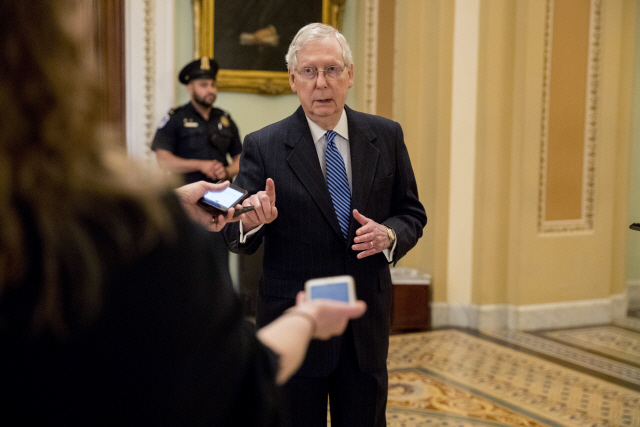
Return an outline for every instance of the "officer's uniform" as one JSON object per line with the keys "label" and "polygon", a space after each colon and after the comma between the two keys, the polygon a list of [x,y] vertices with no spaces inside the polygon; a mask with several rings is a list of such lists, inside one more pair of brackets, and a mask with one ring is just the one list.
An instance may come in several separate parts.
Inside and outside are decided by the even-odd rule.
{"label": "officer's uniform", "polygon": [[[163,121],[154,138],[152,145],[152,150],[163,149],[169,151],[178,157],[188,159],[211,160],[219,160],[226,168],[228,164],[227,153],[233,158],[241,153],[242,147],[237,127],[227,112],[217,108],[212,109],[208,120],[204,119],[197,111],[190,101],[189,103],[170,111]],[[190,183],[202,180],[214,181],[199,171],[184,173],[185,183]]]}
{"label": "officer's uniform", "polygon": [[[219,160],[225,167],[228,166],[227,153],[233,158],[241,153],[242,149],[238,128],[230,117],[228,113],[218,108],[212,108],[209,120],[205,120],[195,108],[191,102],[172,110],[163,118],[152,143],[151,150],[164,149],[178,157],[186,159],[211,160]],[[184,67],[179,76],[180,82],[184,84],[199,78],[211,78],[215,80],[218,68],[217,62],[204,57],[188,64]],[[199,171],[184,173],[185,183],[190,183],[202,180],[215,181]]]}

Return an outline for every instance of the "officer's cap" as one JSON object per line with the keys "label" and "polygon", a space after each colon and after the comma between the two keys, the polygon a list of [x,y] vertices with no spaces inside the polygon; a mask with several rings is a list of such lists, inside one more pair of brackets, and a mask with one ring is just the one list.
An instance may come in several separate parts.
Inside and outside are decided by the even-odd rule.
{"label": "officer's cap", "polygon": [[217,72],[219,67],[216,61],[207,57],[203,57],[193,61],[184,66],[179,75],[179,81],[184,84],[187,84],[194,80],[205,78],[216,79]]}

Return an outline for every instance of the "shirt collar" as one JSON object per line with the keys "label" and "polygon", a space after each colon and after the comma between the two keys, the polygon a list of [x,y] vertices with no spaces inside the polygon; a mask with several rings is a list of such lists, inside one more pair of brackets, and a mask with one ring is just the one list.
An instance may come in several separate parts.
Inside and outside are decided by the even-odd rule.
{"label": "shirt collar", "polygon": [[[348,141],[348,123],[345,109],[343,109],[341,117],[337,125],[333,130],[339,135],[343,138]],[[326,132],[326,130],[321,128],[320,126],[315,123],[305,115],[313,138],[314,143],[318,142],[322,138]]]}

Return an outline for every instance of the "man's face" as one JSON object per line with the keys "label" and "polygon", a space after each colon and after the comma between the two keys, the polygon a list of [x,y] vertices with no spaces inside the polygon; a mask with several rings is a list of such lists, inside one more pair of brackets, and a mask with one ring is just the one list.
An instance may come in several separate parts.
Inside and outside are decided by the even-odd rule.
{"label": "man's face", "polygon": [[326,129],[333,129],[340,119],[345,103],[348,91],[353,86],[353,65],[344,68],[338,77],[332,79],[320,71],[315,79],[309,81],[299,74],[306,67],[314,68],[318,70],[324,70],[332,66],[345,67],[341,46],[335,38],[331,38],[325,41],[307,44],[297,52],[297,71],[289,71],[289,80],[292,91],[297,94],[304,112],[313,122]]}
{"label": "man's face", "polygon": [[196,79],[189,83],[187,87],[189,93],[192,101],[207,109],[212,106],[216,99],[217,95],[216,81],[212,79]]}

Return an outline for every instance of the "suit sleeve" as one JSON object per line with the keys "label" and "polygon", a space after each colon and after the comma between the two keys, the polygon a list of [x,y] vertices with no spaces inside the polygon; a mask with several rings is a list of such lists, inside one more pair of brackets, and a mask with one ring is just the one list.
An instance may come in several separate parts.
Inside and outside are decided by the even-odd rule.
{"label": "suit sleeve", "polygon": [[[259,139],[255,133],[245,136],[240,162],[240,168],[234,184],[247,190],[250,196],[264,189],[266,184],[266,172],[261,154],[257,143]],[[263,227],[256,233],[248,237],[245,244],[240,244],[239,237],[240,239],[239,222],[228,224],[221,232],[225,242],[229,250],[235,253],[244,254],[251,254],[255,252],[261,244],[265,227]]]}
{"label": "suit sleeve", "polygon": [[396,248],[392,258],[394,266],[410,249],[414,247],[423,233],[423,229],[427,222],[427,216],[423,206],[419,200],[417,185],[408,152],[404,140],[402,128],[396,122],[396,152],[396,178],[394,182],[392,197],[392,215],[382,224],[391,227],[395,231],[397,240]]}

